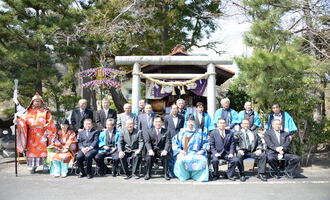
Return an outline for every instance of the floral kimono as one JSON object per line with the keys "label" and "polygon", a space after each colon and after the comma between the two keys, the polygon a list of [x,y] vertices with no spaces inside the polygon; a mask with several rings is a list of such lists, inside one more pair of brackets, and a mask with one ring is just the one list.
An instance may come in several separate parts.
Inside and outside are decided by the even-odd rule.
{"label": "floral kimono", "polygon": [[34,108],[32,107],[27,109],[27,110],[22,117],[18,119],[17,124],[17,148],[18,152],[22,152],[26,151],[27,163],[28,168],[35,168],[39,166],[44,164],[44,161],[47,156],[47,145],[48,137],[56,132],[56,128],[52,119],[52,115],[47,108]]}
{"label": "floral kimono", "polygon": [[61,174],[65,176],[68,170],[68,164],[74,157],[74,153],[77,152],[77,143],[75,131],[69,130],[65,133],[62,132],[62,130],[58,130],[58,131],[51,139],[51,143],[48,147],[48,161],[51,162],[51,166],[50,171],[51,175],[59,176]]}

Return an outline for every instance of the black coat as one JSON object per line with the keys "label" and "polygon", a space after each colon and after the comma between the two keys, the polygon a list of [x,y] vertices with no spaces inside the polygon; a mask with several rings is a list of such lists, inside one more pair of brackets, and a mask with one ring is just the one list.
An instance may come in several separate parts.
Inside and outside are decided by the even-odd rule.
{"label": "black coat", "polygon": [[177,116],[178,118],[177,126],[174,125],[174,123],[173,118],[171,114],[167,115],[166,115],[164,120],[165,126],[165,128],[170,132],[171,136],[172,139],[180,130],[181,129],[184,127],[184,118],[183,116],[178,114]]}
{"label": "black coat", "polygon": [[144,137],[145,146],[147,150],[147,151],[152,150],[161,150],[159,151],[165,150],[168,152],[170,152],[171,148],[171,137],[170,132],[163,128],[161,128],[160,134],[160,139],[158,142],[157,138],[156,129],[154,128],[150,129],[149,129],[146,134],[143,135]]}
{"label": "black coat", "polygon": [[71,129],[77,132],[78,129],[82,129],[83,127],[83,123],[85,119],[89,119],[88,118],[93,120],[93,111],[89,110],[90,109],[85,109],[84,115],[82,116],[79,108],[72,110],[71,119]]}
{"label": "black coat", "polygon": [[132,132],[130,137],[130,134],[126,128],[125,128],[121,130],[118,146],[118,150],[119,152],[122,151],[126,153],[130,153],[134,152],[139,149],[142,151],[143,147],[144,147],[144,143],[141,131],[136,130],[138,129],[133,129],[133,134]]}
{"label": "black coat", "polygon": [[225,134],[224,141],[221,137],[218,129],[214,129],[210,134],[209,143],[210,143],[210,147],[212,154],[214,154],[218,153],[222,155],[223,153],[230,154],[234,154],[235,152],[235,148],[234,137],[232,133],[228,130],[225,131]]}
{"label": "black coat", "polygon": [[[243,151],[247,149],[246,144],[246,138],[242,130],[240,130],[234,134],[235,141],[237,142],[236,145],[236,149],[237,151],[242,150],[244,150]],[[251,151],[254,152],[257,150],[264,150],[263,147],[262,139],[261,138],[256,131],[252,131],[254,136],[254,141],[251,146]]]}
{"label": "black coat", "polygon": [[276,134],[274,130],[267,130],[265,134],[265,140],[267,147],[267,153],[278,153],[276,150],[277,147],[282,146],[285,153],[291,153],[290,148],[291,140],[290,142],[289,135],[290,137],[289,133],[282,131],[280,131],[280,141],[279,143]]}
{"label": "black coat", "polygon": [[84,130],[78,133],[78,149],[80,150],[84,147],[93,147],[93,149],[97,150],[98,148],[98,143],[99,131],[94,129],[91,129],[89,134],[87,138],[87,132],[88,131]]}
{"label": "black coat", "polygon": [[116,120],[117,118],[117,114],[115,110],[111,109],[108,110],[108,114],[107,118],[104,110],[105,109],[100,109],[102,110],[98,110],[95,115],[95,121],[98,129],[101,130],[105,128],[106,126],[106,120],[112,118]]}

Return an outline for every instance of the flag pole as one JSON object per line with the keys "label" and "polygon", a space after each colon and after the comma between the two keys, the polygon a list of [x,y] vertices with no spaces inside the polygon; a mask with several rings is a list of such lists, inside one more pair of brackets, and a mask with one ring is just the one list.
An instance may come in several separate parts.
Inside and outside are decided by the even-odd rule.
{"label": "flag pole", "polygon": [[[16,121],[17,117],[16,115],[17,111],[17,106],[15,101],[15,107],[14,105],[15,109],[14,119],[15,121],[15,128],[14,132],[15,138],[15,174],[16,178],[18,176],[17,163],[18,152],[17,151],[17,123]],[[17,94],[18,88],[18,79],[16,79],[14,80],[15,88],[14,93],[16,92]]]}

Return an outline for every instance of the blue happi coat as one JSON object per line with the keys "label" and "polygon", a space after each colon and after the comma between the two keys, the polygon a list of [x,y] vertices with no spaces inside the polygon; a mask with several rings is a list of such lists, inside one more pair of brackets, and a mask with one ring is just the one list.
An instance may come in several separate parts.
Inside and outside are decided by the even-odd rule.
{"label": "blue happi coat", "polygon": [[[187,180],[191,178],[197,181],[208,181],[209,174],[206,150],[208,146],[207,134],[200,131],[194,131],[196,130],[191,131],[187,129],[182,129],[184,130],[180,131],[176,137],[173,137],[172,142],[173,155],[177,157],[174,167],[174,172],[175,176],[179,178],[182,181]],[[181,153],[184,152],[185,140],[186,137],[190,138],[189,140],[187,152],[185,154]],[[204,153],[200,155],[196,153],[202,150]]]}
{"label": "blue happi coat", "polygon": [[[98,145],[99,149],[98,153],[106,152],[107,151],[102,148],[102,147],[106,145],[106,136],[107,132],[108,131],[104,130],[99,134],[99,138]],[[120,132],[119,130],[116,130],[115,135],[115,137],[113,146],[117,146],[119,140]]]}
{"label": "blue happi coat", "polygon": [[[261,127],[261,119],[259,114],[257,113],[259,112],[253,111],[254,113],[254,120],[253,124],[257,127]],[[237,118],[237,122],[240,123],[245,119],[245,110],[243,110],[239,112]]]}
{"label": "blue happi coat", "polygon": [[[229,117],[228,115],[229,119],[229,124],[226,125],[230,127],[232,128],[230,129],[233,129],[235,125],[239,123],[238,120],[238,115],[236,111],[230,108]],[[223,108],[218,108],[220,109],[216,110],[212,125],[213,125],[211,130],[217,129],[216,128],[217,126],[216,125],[218,121],[219,118],[223,118],[222,117]]]}
{"label": "blue happi coat", "polygon": [[[284,131],[292,135],[297,131],[297,128],[292,118],[287,112],[283,111],[281,111],[282,119],[282,131]],[[272,130],[272,122],[274,118],[274,113],[271,113],[268,117],[267,124],[266,122],[265,128],[268,130]]]}

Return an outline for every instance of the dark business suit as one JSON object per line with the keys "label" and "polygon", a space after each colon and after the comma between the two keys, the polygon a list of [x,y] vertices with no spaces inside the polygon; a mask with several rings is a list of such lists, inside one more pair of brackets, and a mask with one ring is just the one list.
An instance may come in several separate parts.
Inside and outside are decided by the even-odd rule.
{"label": "dark business suit", "polygon": [[[87,174],[92,175],[92,159],[94,158],[98,151],[98,139],[99,131],[94,129],[91,129],[87,136],[87,130],[84,130],[78,133],[78,150],[79,150],[76,157],[77,162],[79,171],[84,175],[86,174],[84,168],[83,163],[85,159],[86,161],[86,168]],[[86,153],[86,155],[80,150],[84,147],[92,147],[93,149]]]}
{"label": "dark business suit", "polygon": [[108,111],[107,116],[104,109],[102,109],[97,111],[95,117],[95,121],[97,125],[98,130],[101,130],[105,128],[106,126],[106,120],[111,118],[113,119],[117,119],[117,115],[116,111],[112,109],[108,109]]}
{"label": "dark business suit", "polygon": [[290,148],[291,141],[290,141],[289,137],[289,133],[282,131],[280,131],[280,141],[278,141],[278,139],[274,130],[267,130],[265,134],[265,140],[267,147],[267,156],[268,162],[274,171],[277,173],[279,172],[278,167],[278,153],[275,148],[282,146],[283,148],[284,153],[283,157],[288,163],[285,169],[286,172],[293,174],[298,165],[300,161],[300,157],[291,153]]}
{"label": "dark business suit", "polygon": [[72,112],[70,120],[71,120],[71,127],[76,133],[78,130],[83,128],[83,123],[85,119],[89,119],[88,118],[93,120],[93,111],[89,110],[90,109],[85,109],[84,113],[82,115],[79,108],[75,109]]}
{"label": "dark business suit", "polygon": [[[156,130],[157,129],[153,128],[148,130],[144,136],[145,145],[147,152],[146,160],[147,164],[147,171],[145,175],[150,176],[153,164],[156,158],[161,158],[161,159],[163,166],[164,171],[164,175],[167,176],[167,173],[169,164],[171,145],[171,137],[170,132],[163,128],[160,129],[160,132],[158,136],[157,135]],[[164,150],[168,151],[166,156],[161,156],[161,152]],[[154,151],[154,156],[150,156],[148,153],[150,149]]]}
{"label": "dark business suit", "polygon": [[[211,156],[214,172],[214,176],[217,177],[219,176],[219,170],[218,172],[219,166],[219,159],[223,159],[228,161],[229,162],[229,166],[227,172],[227,176],[231,177],[234,175],[235,169],[238,164],[238,159],[235,157],[229,158],[228,155],[230,154],[234,155],[235,151],[234,137],[232,133],[228,130],[225,130],[225,136],[223,139],[220,135],[219,129],[214,129],[210,134],[209,141],[212,155]],[[219,157],[215,156],[216,153],[219,153],[221,155]]]}
{"label": "dark business suit", "polygon": [[168,115],[166,115],[164,120],[165,126],[166,129],[170,132],[171,136],[172,139],[180,130],[181,129],[184,127],[184,118],[183,116],[178,114],[177,117],[178,117],[178,121],[176,127],[173,120],[173,116],[170,114]]}
{"label": "dark business suit", "polygon": [[155,114],[153,113],[150,114],[149,120],[148,122],[148,117],[146,113],[141,113],[143,114],[138,115],[138,130],[142,131],[143,137],[146,134],[149,129],[153,128],[153,119]]}
{"label": "dark business suit", "polygon": [[[128,163],[127,158],[132,158],[133,160],[132,173],[137,176],[137,171],[142,159],[142,151],[144,144],[142,135],[141,131],[136,130],[138,129],[133,129],[132,133],[129,133],[127,129],[125,127],[121,132],[118,145],[118,151],[121,152],[121,151],[125,153],[125,154],[124,158],[120,159],[124,172],[127,176],[129,176]],[[137,155],[134,153],[138,150],[141,152]]]}
{"label": "dark business suit", "polygon": [[[263,145],[262,141],[260,137],[256,131],[246,130],[241,129],[238,133],[237,131],[234,136],[236,141],[237,141],[236,145],[236,149],[237,151],[241,150],[244,151],[244,155],[242,155],[238,153],[237,156],[239,163],[238,168],[241,174],[245,173],[244,172],[244,165],[243,160],[246,158],[255,158],[258,162],[258,173],[260,174],[264,174],[265,172],[266,162],[267,160],[266,155],[263,151],[266,149],[263,149]],[[251,141],[252,138],[249,138],[250,144],[250,146],[247,146],[247,142],[248,142],[247,138],[245,135],[244,131],[247,131],[252,133],[254,138],[252,142]],[[261,150],[262,152],[258,157],[255,153],[256,150]]]}

